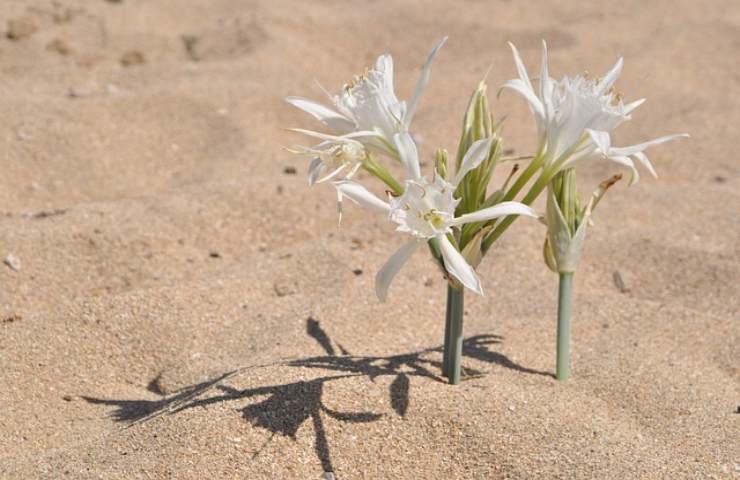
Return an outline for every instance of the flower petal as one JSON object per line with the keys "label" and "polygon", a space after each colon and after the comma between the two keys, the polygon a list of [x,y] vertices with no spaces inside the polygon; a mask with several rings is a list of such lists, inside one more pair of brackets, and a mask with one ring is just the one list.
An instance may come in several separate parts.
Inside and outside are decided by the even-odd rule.
{"label": "flower petal", "polygon": [[316,180],[321,174],[324,168],[323,169],[324,165],[320,157],[316,157],[311,160],[308,170],[308,182],[309,186],[313,186],[316,182]]}
{"label": "flower petal", "polygon": [[524,97],[533,113],[538,117],[538,121],[545,119],[545,110],[542,101],[537,96],[531,86],[529,86],[523,81],[519,79],[511,79],[502,85],[501,89],[507,88],[515,91]]}
{"label": "flower petal", "polygon": [[440,250],[444,260],[445,268],[449,274],[459,281],[467,288],[480,295],[484,294],[478,277],[474,270],[467,262],[458,250],[456,249],[445,235],[439,235],[439,240]]}
{"label": "flower petal", "polygon": [[657,173],[646,155],[642,152],[636,152],[633,156],[648,170],[653,177],[657,179],[658,177]]}
{"label": "flower petal", "polygon": [[540,83],[540,98],[544,106],[545,111],[545,115],[548,115],[549,108],[553,88],[551,80],[549,76],[548,59],[548,52],[546,43],[543,39],[542,44],[541,62]]}
{"label": "flower petal", "polygon": [[365,187],[353,181],[342,180],[333,183],[341,195],[370,210],[387,214],[390,210],[390,206],[385,202],[366,189]]}
{"label": "flower petal", "polygon": [[616,147],[611,149],[612,152],[619,155],[634,155],[635,153],[643,151],[650,147],[680,138],[689,138],[689,134],[684,133],[680,134],[676,134],[664,136],[642,143],[625,147]]}
{"label": "flower petal", "polygon": [[490,153],[491,145],[493,141],[493,137],[490,138],[478,140],[471,145],[466,152],[460,165],[460,169],[454,175],[450,182],[456,188],[460,182],[469,171],[479,166],[483,161],[487,159]]}
{"label": "flower petal", "polygon": [[629,103],[629,104],[624,105],[624,115],[628,115],[637,108],[645,102],[647,100],[644,98],[642,98]]}
{"label": "flower petal", "polygon": [[344,171],[347,167],[347,165],[343,164],[323,177],[315,181],[316,184],[325,182],[334,178]]}
{"label": "flower petal", "polygon": [[434,47],[428,57],[422,69],[421,74],[407,108],[404,120],[403,118],[405,127],[408,128],[412,121],[420,98],[428,83],[430,78],[432,65],[437,54],[447,40],[448,37],[444,36]]}
{"label": "flower petal", "polygon": [[351,131],[355,129],[355,123],[344,116],[325,106],[311,100],[300,97],[290,96],[284,99],[290,104],[308,113],[334,130],[341,133]]}
{"label": "flower petal", "polygon": [[387,299],[387,292],[392,281],[395,276],[410,257],[417,249],[422,242],[415,239],[403,245],[399,250],[395,252],[378,272],[375,279],[375,285],[376,295],[382,303]]}
{"label": "flower petal", "polygon": [[533,88],[525,67],[522,59],[518,50],[512,42],[508,42],[509,45],[512,51],[517,71],[519,77],[522,81],[529,89],[533,91]]}
{"label": "flower petal", "polygon": [[596,146],[602,154],[607,155],[611,148],[611,141],[610,136],[608,132],[587,129],[586,131]]}
{"label": "flower petal", "polygon": [[623,59],[624,58],[620,57],[615,64],[604,76],[599,83],[597,92],[602,94],[608,90],[615,82],[621,73],[623,66]]}
{"label": "flower petal", "polygon": [[541,217],[535,210],[530,207],[519,202],[509,201],[499,203],[499,204],[457,217],[448,224],[454,226],[486,221],[491,219],[503,217],[511,215],[523,215],[535,218]]}
{"label": "flower petal", "polygon": [[627,156],[617,155],[609,155],[604,158],[624,166],[630,169],[631,175],[629,186],[636,184],[639,180],[639,173],[636,168],[632,159]]}
{"label": "flower petal", "polygon": [[377,137],[381,135],[373,131],[357,131],[341,135],[335,135],[298,128],[290,128],[289,131],[302,134],[328,142],[344,142],[358,138],[373,137]]}
{"label": "flower petal", "polygon": [[402,165],[404,166],[407,180],[418,180],[421,176],[419,159],[418,158],[418,151],[414,140],[408,132],[404,132],[394,135],[394,141],[396,145]]}

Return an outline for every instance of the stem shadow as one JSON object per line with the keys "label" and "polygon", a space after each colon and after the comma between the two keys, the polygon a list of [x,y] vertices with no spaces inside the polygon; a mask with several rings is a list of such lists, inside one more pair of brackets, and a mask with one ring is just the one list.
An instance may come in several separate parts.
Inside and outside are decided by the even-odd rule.
{"label": "stem shadow", "polygon": [[[391,356],[351,356],[344,347],[332,340],[315,319],[309,318],[306,323],[306,333],[318,343],[327,355],[315,356],[241,368],[224,373],[210,380],[188,386],[169,396],[156,400],[105,399],[83,396],[86,402],[114,407],[110,415],[115,421],[125,423],[128,427],[165,415],[174,415],[185,410],[226,402],[252,400],[249,404],[238,409],[244,419],[254,426],[295,439],[298,431],[304,423],[310,420],[313,426],[315,453],[325,472],[333,472],[329,442],[324,425],[325,416],[340,422],[367,423],[380,419],[383,414],[371,412],[336,411],[326,406],[322,399],[325,385],[353,377],[365,377],[374,382],[378,377],[393,376],[389,389],[389,399],[392,409],[401,417],[405,416],[410,405],[411,378],[420,377],[440,382],[445,381],[433,372],[441,366],[439,362],[425,357],[430,354],[442,352],[442,346]],[[254,369],[269,366],[318,369],[335,373],[306,381],[301,381],[244,389],[233,388],[226,383],[228,379]],[[553,377],[550,373],[521,366],[504,355],[490,349],[491,345],[501,344],[502,336],[483,333],[464,340],[463,356],[524,373]],[[147,389],[153,393],[162,394],[158,376],[148,383]],[[467,376],[480,376],[485,373],[471,368],[465,368]],[[341,356],[335,354],[334,343],[339,349]]]}

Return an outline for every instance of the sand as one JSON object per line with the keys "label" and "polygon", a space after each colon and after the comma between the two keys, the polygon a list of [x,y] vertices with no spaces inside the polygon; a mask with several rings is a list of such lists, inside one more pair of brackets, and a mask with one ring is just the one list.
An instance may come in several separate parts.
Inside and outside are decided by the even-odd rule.
{"label": "sand", "polygon": [[[536,478],[589,479],[740,478],[740,376],[738,170],[735,152],[740,121],[740,7],[736,1],[570,2],[341,2],[185,0],[5,0],[0,5],[0,166],[0,255],[17,269],[0,263],[0,477],[10,479],[319,478],[329,470],[339,479]],[[650,99],[616,135],[621,145],[684,130],[693,138],[654,149],[651,156],[661,179],[644,178],[635,186],[618,185],[599,208],[575,282],[572,381],[564,385],[553,380],[557,278],[541,262],[542,226],[519,220],[480,266],[486,297],[466,296],[466,381],[453,388],[439,378],[446,283],[428,256],[419,253],[394,281],[387,304],[378,303],[373,292],[373,274],[402,241],[383,220],[349,206],[338,231],[332,188],[306,186],[307,161],[281,149],[300,140],[282,128],[318,126],[281,100],[285,95],[322,96],[313,79],[334,90],[387,49],[396,57],[397,91],[408,97],[428,49],[445,33],[451,36],[438,61],[415,123],[426,159],[437,145],[454,149],[467,97],[488,68],[491,92],[516,73],[505,41],[515,41],[531,69],[537,69],[541,37],[550,42],[552,74],[603,72],[622,54],[627,64],[617,87],[630,99]],[[533,148],[533,123],[522,100],[507,92],[493,107],[507,116],[506,143],[520,154]],[[617,170],[606,164],[584,170],[581,183],[587,190]]]}

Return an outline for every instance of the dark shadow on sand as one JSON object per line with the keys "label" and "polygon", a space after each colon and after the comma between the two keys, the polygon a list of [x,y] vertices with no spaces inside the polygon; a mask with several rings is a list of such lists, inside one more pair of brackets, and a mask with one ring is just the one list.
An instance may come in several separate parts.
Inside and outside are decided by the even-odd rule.
{"label": "dark shadow on sand", "polygon": [[[429,369],[438,370],[441,366],[439,362],[428,359],[425,355],[442,352],[442,346],[404,354],[382,357],[358,357],[349,355],[346,349],[332,340],[315,319],[309,318],[306,325],[307,334],[318,342],[327,355],[275,362],[271,364],[246,367],[228,372],[208,381],[188,386],[171,395],[158,400],[119,400],[82,397],[90,403],[116,407],[110,415],[117,421],[131,425],[150,420],[162,415],[173,415],[187,409],[236,400],[261,399],[237,410],[253,425],[295,439],[299,428],[310,418],[315,434],[315,450],[325,472],[333,472],[329,444],[324,425],[323,415],[341,422],[364,423],[378,420],[383,414],[371,412],[345,412],[333,410],[323,404],[322,395],[326,384],[348,378],[364,376],[372,381],[381,376],[393,376],[389,391],[390,406],[399,415],[404,417],[409,407],[409,395],[412,377],[424,377],[434,381],[445,381]],[[228,379],[252,369],[279,366],[318,369],[337,373],[310,380],[238,390],[225,384]],[[514,362],[504,355],[488,349],[492,345],[501,344],[501,336],[488,334],[470,337],[464,341],[463,352],[464,356],[524,373],[553,377],[551,373],[527,368]],[[156,394],[163,394],[157,375],[146,388]],[[464,367],[464,373],[468,378],[481,376],[484,372]],[[337,357],[334,343],[343,355]]]}

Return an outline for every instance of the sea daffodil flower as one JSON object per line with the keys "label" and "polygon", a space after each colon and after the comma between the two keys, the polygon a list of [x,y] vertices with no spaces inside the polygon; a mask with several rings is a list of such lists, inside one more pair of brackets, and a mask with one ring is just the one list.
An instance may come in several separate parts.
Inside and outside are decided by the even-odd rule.
{"label": "sea daffodil flower", "polygon": [[376,276],[376,293],[381,302],[386,299],[388,289],[394,277],[419,246],[430,240],[437,240],[446,271],[462,285],[478,294],[483,294],[480,281],[474,269],[458,250],[454,243],[454,229],[466,224],[480,222],[511,215],[525,215],[538,218],[538,214],[531,208],[518,202],[503,202],[497,205],[455,217],[455,209],[461,200],[453,196],[460,182],[469,171],[475,168],[488,157],[492,139],[484,139],[473,143],[466,153],[458,171],[447,180],[436,174],[431,182],[421,175],[417,149],[409,134],[397,134],[394,139],[407,175],[404,193],[396,197],[391,196],[389,202],[380,199],[358,183],[350,181],[335,182],[336,187],[342,195],[371,210],[387,214],[389,219],[397,225],[396,230],[413,237],[389,259]]}
{"label": "sea daffodil flower", "polygon": [[599,158],[605,158],[630,167],[633,172],[633,183],[638,179],[633,162],[628,158],[633,155],[654,174],[654,170],[642,152],[647,147],[678,138],[686,138],[686,134],[670,135],[629,147],[618,148],[610,152],[604,151],[601,146],[610,145],[609,134],[624,122],[631,119],[631,113],[646,100],[640,99],[624,105],[621,93],[616,93],[613,87],[623,68],[623,61],[621,57],[604,76],[599,78],[590,78],[586,76],[564,77],[559,81],[549,77],[547,45],[543,40],[539,88],[535,92],[517,48],[510,43],[519,77],[508,81],[501,87],[514,90],[524,97],[535,117],[539,138],[539,153],[542,157],[544,168],[554,168],[553,174],[571,167],[584,160]]}
{"label": "sea daffodil flower", "polygon": [[288,103],[310,114],[330,128],[336,135],[343,135],[353,132],[362,132],[362,140],[392,156],[397,157],[393,139],[395,134],[408,131],[418,106],[422,94],[429,82],[433,61],[448,37],[445,37],[437,43],[427,58],[412,96],[409,102],[399,101],[395,93],[393,83],[393,60],[390,54],[380,55],[373,66],[345,86],[339,95],[328,95],[333,105],[333,109],[314,101],[300,97],[292,96],[285,98]]}
{"label": "sea daffodil flower", "polygon": [[[292,131],[305,134],[323,140],[319,144],[312,147],[296,147],[288,150],[291,152],[312,157],[308,170],[308,182],[310,186],[335,178],[343,173],[345,179],[351,179],[368,159],[368,152],[362,143],[353,139],[356,133],[343,136],[337,136],[300,129],[292,129]],[[363,132],[358,132],[361,136]]]}

